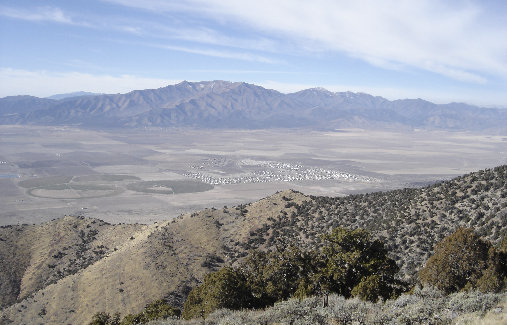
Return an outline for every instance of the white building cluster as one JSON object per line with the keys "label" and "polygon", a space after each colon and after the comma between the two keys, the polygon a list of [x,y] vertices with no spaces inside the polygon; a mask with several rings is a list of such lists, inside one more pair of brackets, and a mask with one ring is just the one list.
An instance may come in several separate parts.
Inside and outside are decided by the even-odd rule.
{"label": "white building cluster", "polygon": [[280,182],[308,181],[331,180],[366,182],[374,182],[378,181],[374,178],[337,171],[320,168],[306,167],[302,165],[281,162],[267,161],[257,161],[249,160],[244,162],[245,166],[257,166],[262,168],[256,171],[250,172],[243,175],[222,177],[215,174],[202,171],[204,168],[193,168],[201,170],[200,171],[184,173],[184,176],[200,180],[202,182],[214,185],[236,184],[255,183]]}

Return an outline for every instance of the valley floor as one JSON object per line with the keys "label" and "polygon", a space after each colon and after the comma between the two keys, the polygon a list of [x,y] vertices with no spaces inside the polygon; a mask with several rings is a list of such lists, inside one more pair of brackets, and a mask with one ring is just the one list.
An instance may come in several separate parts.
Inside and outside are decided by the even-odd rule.
{"label": "valley floor", "polygon": [[[435,131],[367,131],[359,129],[334,130],[329,132],[291,129],[249,130],[145,129],[102,131],[66,127],[0,126],[0,225],[40,223],[67,215],[94,217],[113,223],[152,223],[208,207],[241,204],[260,199],[281,190],[291,189],[314,195],[337,196],[418,186],[470,172],[507,163],[507,137],[470,133]],[[209,188],[198,186],[202,190],[176,189],[169,182],[183,181],[207,184]]]}

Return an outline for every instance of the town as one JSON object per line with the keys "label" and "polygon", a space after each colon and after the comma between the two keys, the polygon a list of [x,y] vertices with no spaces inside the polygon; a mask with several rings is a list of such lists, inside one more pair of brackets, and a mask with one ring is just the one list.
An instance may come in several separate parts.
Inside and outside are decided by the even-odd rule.
{"label": "town", "polygon": [[[249,159],[239,162],[240,165],[252,167],[261,167],[261,169],[245,173],[239,176],[232,176],[226,177],[218,176],[212,172],[187,172],[182,175],[196,179],[208,184],[215,185],[235,184],[256,183],[281,182],[310,181],[335,180],[363,182],[379,182],[375,178],[352,174],[344,172],[320,168],[306,167],[300,164],[293,164],[284,162],[268,161],[257,161]],[[205,165],[191,166],[191,168],[202,170],[214,164],[203,164]]]}

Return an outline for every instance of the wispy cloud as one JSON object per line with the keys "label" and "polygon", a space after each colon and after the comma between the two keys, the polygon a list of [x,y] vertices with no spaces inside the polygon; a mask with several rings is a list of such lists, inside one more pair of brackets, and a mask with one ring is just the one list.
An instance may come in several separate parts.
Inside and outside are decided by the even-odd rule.
{"label": "wispy cloud", "polygon": [[379,1],[373,0],[347,1],[325,0],[276,0],[237,1],[233,0],[197,0],[175,1],[147,0],[142,1],[128,0],[105,0],[118,4],[161,13],[183,12],[201,19],[214,21],[234,30],[235,25],[250,29],[274,42],[284,39],[298,44],[299,48],[335,52],[347,55],[386,69],[419,69],[429,71],[465,82],[478,83],[487,82],[488,76],[493,75],[507,79],[507,42],[500,41],[507,38],[507,25],[500,20],[487,20],[485,2],[465,0],[446,2],[435,0],[406,1],[392,0]]}
{"label": "wispy cloud", "polygon": [[292,74],[292,72],[287,71],[265,70],[253,70],[221,69],[188,69],[184,71],[187,72],[198,72],[209,73],[230,74],[261,74],[265,75],[278,74]]}
{"label": "wispy cloud", "polygon": [[179,80],[173,80],[153,78],[149,78],[132,75],[102,75],[74,72],[62,72],[34,71],[18,69],[4,68],[0,68],[0,97],[16,94],[28,94],[36,96],[44,97],[59,93],[63,93],[79,91],[86,91],[98,93],[123,93],[138,89],[158,88],[179,82]]}
{"label": "wispy cloud", "polygon": [[281,62],[270,58],[265,56],[244,52],[239,52],[222,50],[210,49],[194,48],[181,46],[163,45],[153,45],[153,46],[169,50],[178,51],[188,53],[220,58],[240,60],[256,62],[268,63],[270,64],[279,63]]}
{"label": "wispy cloud", "polygon": [[223,33],[209,27],[203,26],[186,27],[178,26],[170,26],[158,24],[145,25],[145,31],[152,37],[166,39],[180,40],[204,44],[214,45],[226,47],[269,52],[278,52],[279,46],[275,40],[265,37],[260,36],[256,37],[248,37],[244,35],[241,37],[234,37]]}
{"label": "wispy cloud", "polygon": [[144,9],[147,10],[160,12],[177,11],[181,11],[196,10],[194,1],[185,1],[163,0],[146,0],[141,2],[134,0],[101,0],[107,2],[114,3],[126,6]]}
{"label": "wispy cloud", "polygon": [[447,65],[441,65],[429,62],[426,62],[424,66],[428,70],[441,74],[454,79],[473,83],[482,84],[487,84],[487,79],[479,74],[466,71],[467,70],[457,68]]}
{"label": "wispy cloud", "polygon": [[[57,7],[39,7],[28,9],[24,8],[0,7],[0,16],[29,21],[41,21],[82,26],[98,30],[106,30],[124,33],[146,39],[164,40],[183,41],[201,45],[201,47],[195,47],[172,45],[159,47],[177,51],[207,56],[255,62],[270,63],[280,63],[264,55],[249,53],[253,51],[269,51],[273,52],[276,46],[274,41],[264,37],[259,37],[252,39],[246,38],[232,37],[205,26],[183,26],[169,22],[161,23],[145,18],[113,16],[109,17],[104,17],[93,14],[76,14],[72,16]],[[163,6],[164,10],[175,8],[179,10],[189,9],[184,3],[174,6],[169,3],[159,2],[149,7],[150,10],[156,10],[158,6]],[[242,49],[242,52],[222,49],[209,48],[209,44],[216,47]]]}
{"label": "wispy cloud", "polygon": [[31,10],[7,7],[0,7],[0,15],[11,18],[16,19],[32,21],[46,21],[67,24],[77,24],[69,16],[64,13],[61,9],[53,7],[38,7]]}

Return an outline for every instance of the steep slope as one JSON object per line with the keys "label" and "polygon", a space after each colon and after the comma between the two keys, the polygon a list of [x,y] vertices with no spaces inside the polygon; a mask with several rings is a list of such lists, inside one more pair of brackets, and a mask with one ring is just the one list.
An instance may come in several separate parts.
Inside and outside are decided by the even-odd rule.
{"label": "steep slope", "polygon": [[[183,216],[173,221],[147,226],[136,226],[136,232],[123,242],[94,263],[45,287],[19,302],[4,309],[0,315],[3,321],[11,320],[17,323],[41,324],[86,323],[94,313],[104,310],[112,312],[138,312],[149,302],[166,296],[173,304],[181,306],[190,289],[207,273],[226,263],[231,263],[246,254],[242,246],[249,238],[251,228],[266,221],[269,215],[278,215],[284,208],[282,204],[272,206],[271,201],[281,202],[282,193],[251,205],[269,213],[262,216],[249,213],[242,215],[242,209],[207,209],[197,213]],[[296,198],[305,196],[295,193],[286,193],[300,203]],[[49,223],[40,227],[52,227]]]}
{"label": "steep slope", "polygon": [[[170,125],[175,126],[180,125],[210,127],[235,128],[257,128],[277,126],[285,126],[292,127],[297,125],[297,113],[295,108],[297,104],[288,99],[285,95],[272,90],[268,90],[258,86],[242,83],[236,83],[220,92],[208,92],[200,96],[181,102],[172,109],[154,109],[124,122],[130,126],[148,125],[153,126]],[[299,124],[310,124],[301,115]],[[218,84],[223,86],[223,82]]]}
{"label": "steep slope", "polygon": [[[25,278],[22,271],[20,281],[40,290],[3,310],[1,314],[4,321],[36,324],[85,323],[98,311],[133,313],[139,312],[148,302],[164,297],[179,307],[190,290],[207,273],[223,265],[229,265],[246,255],[249,248],[272,249],[279,243],[298,239],[303,245],[319,246],[321,234],[336,226],[363,227],[384,240],[403,271],[401,275],[410,280],[431,253],[434,244],[460,226],[473,227],[478,234],[496,243],[507,231],[507,165],[474,173],[420,189],[409,189],[336,198],[307,196],[293,191],[284,191],[250,204],[234,207],[212,208],[179,217],[173,220],[148,226],[130,225],[130,233],[125,230],[126,225],[103,225],[98,221],[97,243],[107,243],[108,250],[89,265],[82,264],[79,270],[48,285],[45,281],[34,281],[34,276]],[[62,269],[66,262],[47,258],[48,244],[41,244],[38,250],[29,245],[9,244],[2,249],[29,258],[1,260],[3,269],[40,270],[39,278],[50,279],[50,268],[43,268],[46,263],[55,263],[54,269]],[[30,228],[33,233],[46,234],[52,239],[40,241],[55,243],[61,232],[49,228],[57,228],[60,223],[78,224],[78,228],[94,223],[92,219],[67,218]],[[2,229],[0,238],[11,238],[10,243],[24,243],[23,237],[29,235],[28,229],[19,232],[12,227]],[[117,227],[122,228],[117,235],[113,230]],[[106,235],[110,231],[111,239]],[[40,283],[45,283],[42,289]]]}
{"label": "steep slope", "polygon": [[0,117],[2,120],[16,117],[23,114],[38,110],[44,110],[48,108],[56,103],[56,101],[51,99],[40,98],[32,96],[7,96],[9,97],[0,98]]}
{"label": "steep slope", "polygon": [[125,241],[141,227],[137,225],[111,225],[100,220],[75,217],[65,217],[40,225],[27,225],[5,226],[0,228],[0,287],[0,306],[4,307],[29,296],[35,292],[51,284],[92,264],[114,250],[116,246]]}
{"label": "steep slope", "polygon": [[[157,89],[137,90],[124,94],[88,96],[77,97],[55,101],[50,106],[30,111],[22,115],[17,115],[15,119],[11,117],[10,121],[20,124],[30,123],[51,125],[66,124],[80,124],[91,127],[114,126],[121,126],[118,122],[119,120],[145,113],[152,109],[171,108],[180,103],[207,93],[220,93],[228,89],[235,83],[223,82],[211,82],[191,83],[185,82]],[[4,109],[0,105],[0,112]]]}
{"label": "steep slope", "polygon": [[328,232],[332,227],[341,226],[367,229],[385,241],[395,259],[401,268],[401,274],[409,281],[431,254],[434,244],[461,226],[470,227],[480,236],[498,244],[507,231],[507,165],[470,174],[420,189],[407,189],[349,196],[340,198],[322,197],[312,197],[301,204],[287,201],[285,211],[264,227],[268,231],[256,231],[250,240],[252,244],[246,248],[268,247],[282,236],[289,238],[298,238],[312,246],[320,241],[319,234]]}

